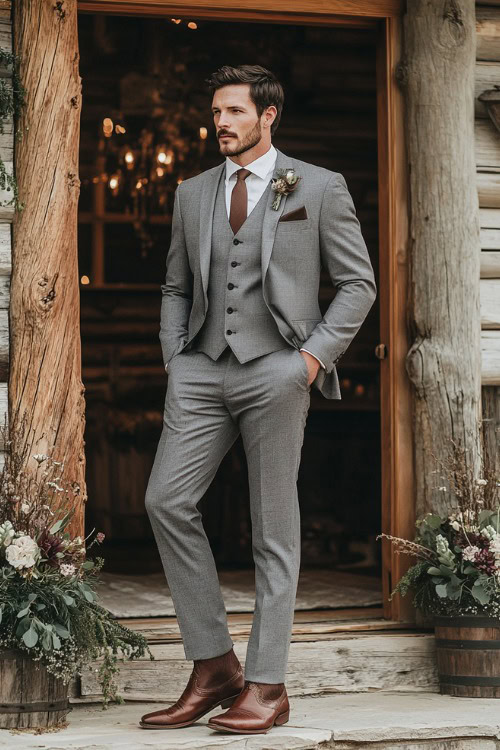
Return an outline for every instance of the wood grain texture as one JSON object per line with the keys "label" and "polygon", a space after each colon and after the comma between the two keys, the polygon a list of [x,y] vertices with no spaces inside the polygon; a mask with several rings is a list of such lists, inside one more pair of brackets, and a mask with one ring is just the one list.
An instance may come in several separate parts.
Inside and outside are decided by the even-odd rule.
{"label": "wood grain texture", "polygon": [[483,171],[488,170],[496,171],[500,170],[500,140],[499,133],[492,122],[489,118],[484,120],[480,119],[475,119],[475,136],[474,141],[475,145],[476,163],[478,169]]}
{"label": "wood grain texture", "polygon": [[[483,386],[487,386],[500,385],[500,331],[496,330],[482,330],[481,335],[481,351],[482,373],[482,382]],[[498,433],[495,439],[499,440]]]}
{"label": "wood grain texture", "polygon": [[[489,117],[485,104],[478,99],[479,95],[485,91],[493,89],[495,85],[500,85],[500,62],[494,61],[479,61],[476,63],[475,80],[475,114],[476,118],[488,119]],[[498,56],[500,59],[500,51]]]}
{"label": "wood grain texture", "polygon": [[500,296],[500,279],[481,279],[480,284],[481,323],[482,329],[500,329],[500,306],[499,302]]}
{"label": "wood grain texture", "polygon": [[490,207],[491,208],[500,207],[500,170],[496,173],[492,173],[477,171],[476,181],[480,206],[484,208]]}
{"label": "wood grain texture", "polygon": [[406,76],[408,139],[411,205],[411,278],[409,316],[412,341],[407,357],[407,371],[414,388],[415,409],[414,414],[416,509],[417,517],[428,511],[440,512],[443,508],[443,493],[438,491],[434,472],[450,454],[450,437],[463,442],[475,467],[479,467],[478,440],[481,394],[481,368],[479,319],[480,233],[474,150],[471,145],[474,141],[474,78],[476,61],[475,6],[473,0],[459,0],[453,4],[453,12],[443,12],[442,4],[413,0],[408,6],[404,19],[407,62]]}
{"label": "wood grain texture", "polygon": [[[312,695],[324,692],[359,692],[389,689],[420,691],[435,691],[437,687],[434,634],[394,634],[376,635],[356,633],[352,635],[329,636],[327,640],[291,642],[290,647],[286,682],[289,695]],[[118,679],[119,692],[128,700],[145,700],[176,701],[189,678],[193,663],[186,661],[182,644],[151,645],[155,660],[143,659],[121,663]],[[101,695],[94,670],[88,669],[81,676],[81,697],[95,701]],[[235,642],[235,652],[243,665],[246,651],[246,642]],[[94,669],[99,665],[95,662]]]}
{"label": "wood grain texture", "polygon": [[77,247],[77,208],[80,186],[78,174],[79,124],[81,104],[81,81],[78,71],[77,0],[70,0],[63,5],[47,3],[42,0],[22,0],[14,5],[14,46],[21,59],[20,76],[28,95],[18,124],[23,133],[22,148],[16,149],[15,169],[21,199],[26,206],[23,212],[15,215],[13,227],[13,261],[10,315],[11,339],[11,359],[9,385],[9,410],[12,421],[27,415],[27,433],[21,439],[29,445],[28,455],[47,452],[65,463],[65,478],[75,483],[75,496],[69,501],[77,509],[70,529],[77,534],[83,534],[83,507],[85,496],[83,431],[84,427],[84,389],[81,379],[81,347],[79,329],[79,293]]}
{"label": "wood grain texture", "polygon": [[228,0],[78,0],[78,11],[114,13],[126,15],[171,15],[183,17],[187,15],[191,18],[224,18],[252,20],[275,20],[280,14],[290,22],[291,14],[297,15],[297,22],[303,22],[304,16],[309,16],[311,20],[324,21],[333,15],[373,18],[393,17],[401,14],[403,4],[401,0],[288,0],[250,0],[244,4]]}
{"label": "wood grain texture", "polygon": [[500,279],[500,252],[489,252],[481,252],[481,278],[491,278]]}
{"label": "wood grain texture", "polygon": [[[2,707],[0,714],[0,727],[4,729],[9,728],[44,728],[55,727],[64,720],[70,708],[67,703],[68,687],[63,682],[47,672],[43,665],[38,664],[21,652],[16,650],[1,650],[0,655],[0,703]],[[51,702],[61,702],[68,707],[60,710],[48,710]],[[27,710],[31,705],[31,709],[40,706],[40,710]],[[15,710],[18,706],[25,709],[19,711]]]}
{"label": "wood grain texture", "polygon": [[499,61],[499,52],[498,41],[500,37],[500,7],[478,6],[476,10],[477,49],[476,56],[478,60],[489,61]]}

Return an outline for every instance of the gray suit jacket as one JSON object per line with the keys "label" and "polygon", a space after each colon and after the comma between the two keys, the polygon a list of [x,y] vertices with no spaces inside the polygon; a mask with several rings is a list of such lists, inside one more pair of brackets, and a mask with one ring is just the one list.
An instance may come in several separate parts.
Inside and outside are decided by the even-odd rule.
{"label": "gray suit jacket", "polygon": [[[336,365],[361,326],[376,297],[376,287],[373,270],[351,197],[343,175],[287,156],[278,150],[276,169],[293,168],[302,179],[293,193],[283,196],[278,211],[271,208],[275,193],[271,191],[262,229],[262,287],[264,299],[284,339],[298,350],[302,345],[325,364],[326,369],[320,368],[314,384],[326,398],[341,399]],[[212,222],[218,179],[225,167],[223,163],[181,183],[175,193],[171,244],[167,255],[165,284],[161,284],[162,300],[159,336],[165,365],[193,339],[203,324],[208,306],[207,291],[210,265]],[[318,303],[321,266],[327,268],[337,294],[322,317]],[[305,206],[307,218],[280,222],[280,216]]]}

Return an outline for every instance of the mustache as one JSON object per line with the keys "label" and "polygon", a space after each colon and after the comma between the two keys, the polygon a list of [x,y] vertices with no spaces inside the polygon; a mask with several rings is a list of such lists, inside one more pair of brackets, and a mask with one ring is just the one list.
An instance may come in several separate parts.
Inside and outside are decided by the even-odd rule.
{"label": "mustache", "polygon": [[218,132],[217,137],[218,138],[225,135],[235,137],[237,137],[238,136],[234,133],[229,132],[229,131],[222,130]]}

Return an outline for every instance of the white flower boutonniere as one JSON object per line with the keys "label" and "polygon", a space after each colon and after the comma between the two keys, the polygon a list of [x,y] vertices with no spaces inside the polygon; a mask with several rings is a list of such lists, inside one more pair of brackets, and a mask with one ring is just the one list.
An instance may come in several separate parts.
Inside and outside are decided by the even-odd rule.
{"label": "white flower boutonniere", "polygon": [[300,176],[296,174],[294,169],[281,169],[277,171],[277,176],[272,178],[272,189],[276,194],[272,206],[273,210],[278,210],[283,195],[287,195],[295,190],[301,178]]}

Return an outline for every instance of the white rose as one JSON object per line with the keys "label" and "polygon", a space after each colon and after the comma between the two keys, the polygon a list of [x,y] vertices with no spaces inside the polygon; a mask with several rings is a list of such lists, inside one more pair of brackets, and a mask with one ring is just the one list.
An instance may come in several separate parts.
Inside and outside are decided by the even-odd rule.
{"label": "white rose", "polygon": [[6,550],[5,555],[8,562],[15,568],[29,568],[34,566],[39,554],[39,549],[35,541],[30,537],[25,535],[13,540],[10,546]]}

